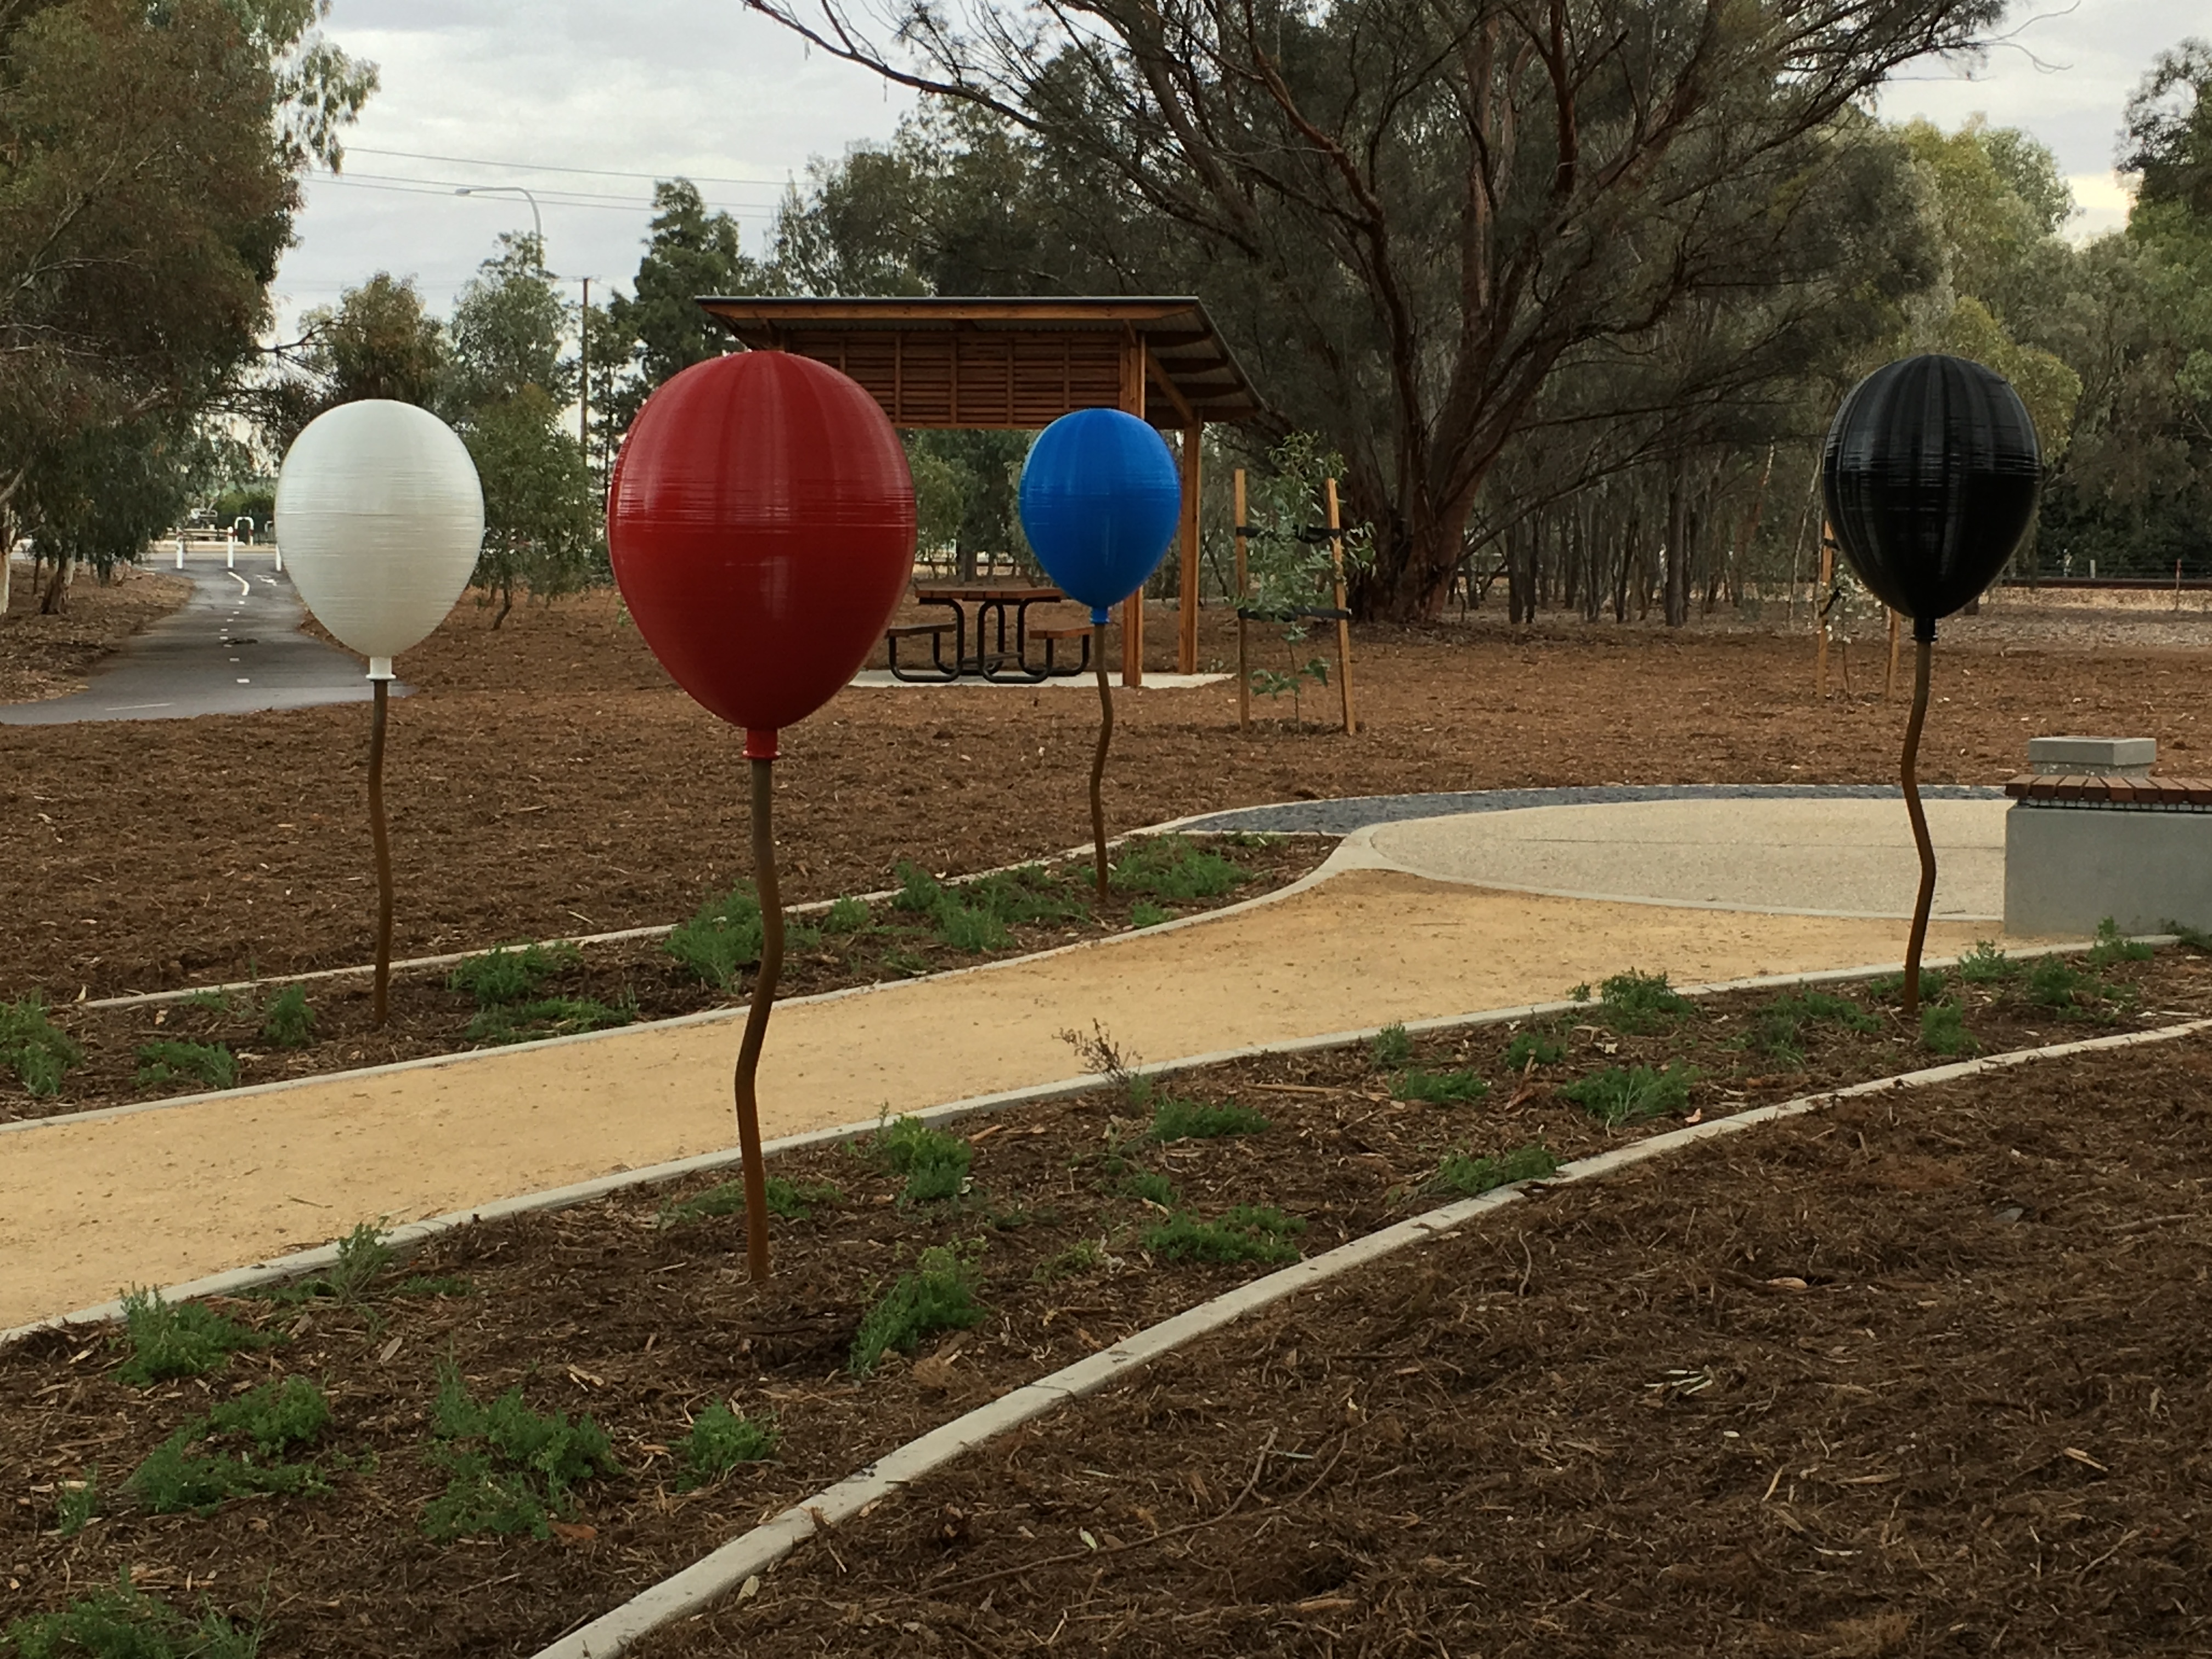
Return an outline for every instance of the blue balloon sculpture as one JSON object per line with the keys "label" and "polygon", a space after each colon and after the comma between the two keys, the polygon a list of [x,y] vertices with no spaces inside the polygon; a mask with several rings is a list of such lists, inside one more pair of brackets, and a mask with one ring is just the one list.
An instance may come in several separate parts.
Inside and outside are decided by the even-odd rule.
{"label": "blue balloon sculpture", "polygon": [[1069,597],[1089,606],[1093,624],[1106,623],[1110,608],[1138,590],[1158,564],[1173,540],[1181,511],[1181,487],[1175,463],[1159,432],[1142,419],[1118,410],[1097,407],[1072,412],[1054,422],[1036,440],[1024,465],[1019,489],[1019,511],[1024,530],[1045,573]]}

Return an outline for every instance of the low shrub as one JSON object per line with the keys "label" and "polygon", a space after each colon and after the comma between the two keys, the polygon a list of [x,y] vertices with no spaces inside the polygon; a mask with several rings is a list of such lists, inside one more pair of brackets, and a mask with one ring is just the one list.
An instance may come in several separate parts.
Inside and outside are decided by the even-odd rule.
{"label": "low shrub", "polygon": [[234,1087],[237,1079],[237,1057],[224,1045],[163,1040],[139,1045],[136,1051],[140,1064],[136,1080],[140,1087],[160,1086],[179,1082],[198,1083],[216,1090]]}
{"label": "low shrub", "polygon": [[1631,1067],[1610,1066],[1593,1075],[1561,1086],[1559,1093],[1611,1128],[1681,1111],[1687,1107],[1689,1087],[1698,1076],[1694,1069],[1676,1061],[1658,1071],[1644,1064]]}
{"label": "low shrub", "polygon": [[592,999],[553,998],[483,1007],[471,1019],[465,1034],[468,1041],[498,1046],[622,1026],[635,1022],[636,1008],[634,1000],[611,1006]]}
{"label": "low shrub", "polygon": [[1109,866],[1109,877],[1111,886],[1118,891],[1148,895],[1156,901],[1188,902],[1217,896],[1251,879],[1251,872],[1212,848],[1180,835],[1145,837],[1125,845],[1119,860]]}
{"label": "low shrub", "polygon": [[544,981],[565,969],[580,965],[581,954],[572,944],[528,944],[518,946],[500,946],[468,958],[453,968],[447,977],[447,989],[471,995],[482,1008],[522,1001],[533,997]]}
{"label": "low shrub", "polygon": [[1460,1104],[1480,1099],[1489,1092],[1489,1083],[1470,1070],[1434,1073],[1415,1068],[1402,1072],[1395,1083],[1392,1092],[1397,1099],[1433,1104]]}
{"label": "low shrub", "polygon": [[1160,1097],[1154,1103],[1148,1137],[1154,1141],[1164,1143],[1263,1133],[1272,1126],[1269,1120],[1255,1110],[1235,1103],[1215,1105],[1178,1097]]}
{"label": "low shrub", "polygon": [[[1868,993],[1879,1000],[1899,1000],[1905,982],[1902,971],[1877,976],[1868,981]],[[1944,995],[1948,987],[1948,980],[1942,969],[1924,968],[1921,971],[1919,984],[1920,1000],[1924,1004],[1936,1000]]]}
{"label": "low shrub", "polygon": [[1620,1035],[1646,1035],[1667,1031],[1695,1008],[1692,1002],[1672,989],[1666,973],[1646,974],[1632,969],[1602,981],[1592,1017]]}
{"label": "low shrub", "polygon": [[2020,975],[2022,966],[1990,940],[1981,940],[1955,964],[1960,979],[1968,983],[1987,985],[2011,981]]}
{"label": "low shrub", "polygon": [[1148,901],[1140,900],[1133,904],[1130,914],[1132,928],[1139,929],[1158,926],[1174,919],[1175,913]]}
{"label": "low shrub", "polygon": [[678,1491],[689,1491],[718,1480],[741,1463],[766,1461],[774,1455],[781,1435],[773,1420],[757,1422],[732,1410],[728,1405],[717,1401],[698,1414],[680,1447],[686,1469],[676,1483]]}
{"label": "low shrub", "polygon": [[1107,1254],[1101,1241],[1085,1237],[1040,1261],[1032,1271],[1032,1281],[1040,1284],[1052,1284],[1062,1279],[1085,1276],[1106,1266]]}
{"label": "low shrub", "polygon": [[1978,1052],[1978,1044],[1964,1025],[1963,1011],[1958,1004],[1947,999],[1922,1006],[1920,1040],[1922,1046],[1933,1054],[1948,1056],[1967,1056]]}
{"label": "low shrub", "polygon": [[1412,1060],[1413,1049],[1410,1036],[1402,1023],[1395,1023],[1382,1028],[1367,1043],[1370,1063],[1377,1068],[1393,1068],[1405,1066]]}
{"label": "low shrub", "polygon": [[1146,1229],[1139,1240],[1143,1249],[1168,1261],[1194,1261],[1223,1265],[1246,1263],[1280,1265],[1298,1260],[1300,1253],[1291,1240],[1305,1231],[1306,1222],[1272,1207],[1240,1206],[1214,1222],[1200,1222],[1181,1212]]}
{"label": "low shrub", "polygon": [[935,1129],[911,1115],[900,1117],[876,1133],[871,1148],[890,1171],[906,1177],[902,1202],[918,1203],[951,1199],[959,1194],[972,1166],[974,1151],[969,1141]]}
{"label": "low shrub", "polygon": [[315,1018],[302,987],[295,985],[284,988],[270,1001],[260,1030],[262,1039],[277,1048],[295,1049],[305,1047],[312,1041]]}
{"label": "low shrub", "polygon": [[2153,946],[2124,937],[2120,933],[2113,918],[2107,916],[2098,924],[2094,941],[2085,958],[2090,969],[2100,971],[2120,962],[2148,960],[2154,954]]}
{"label": "low shrub", "polygon": [[[739,1180],[721,1183],[691,1197],[663,1204],[658,1218],[660,1226],[672,1227],[708,1218],[742,1214],[746,1206],[743,1181]],[[764,1194],[766,1206],[771,1214],[785,1219],[805,1219],[811,1215],[812,1204],[838,1202],[843,1194],[830,1183],[795,1183],[782,1176],[766,1176]]]}
{"label": "low shrub", "polygon": [[863,933],[872,927],[872,915],[867,903],[860,898],[842,896],[832,902],[823,915],[821,928],[824,933],[840,935]]}
{"label": "low shrub", "polygon": [[[690,920],[675,927],[664,945],[665,951],[703,981],[726,990],[735,987],[742,969],[758,963],[764,942],[764,920],[751,884],[741,883],[724,894],[705,902]],[[814,930],[787,922],[785,939],[787,953],[811,950],[820,945],[820,934]]]}
{"label": "low shrub", "polygon": [[1498,1157],[1474,1157],[1458,1152],[1448,1154],[1427,1184],[1428,1191],[1471,1198],[1518,1182],[1545,1179],[1556,1172],[1559,1163],[1546,1146],[1533,1143]]}
{"label": "low shrub", "polygon": [[1849,999],[1815,990],[1781,994],[1753,1012],[1752,1030],[1743,1040],[1778,1062],[1796,1067],[1803,1066],[1802,1036],[1807,1026],[1826,1023],[1855,1032],[1868,1033],[1881,1030],[1881,1018]]}
{"label": "low shrub", "polygon": [[1170,1210],[1176,1208],[1177,1199],[1172,1185],[1165,1176],[1150,1171],[1134,1171],[1126,1176],[1118,1190],[1125,1195]]}
{"label": "low shrub", "polygon": [[[326,1477],[314,1463],[286,1462],[283,1453],[318,1439],[331,1419],[329,1404],[320,1388],[309,1378],[295,1377],[260,1386],[235,1399],[218,1403],[207,1414],[176,1431],[151,1453],[125,1484],[126,1491],[151,1514],[212,1514],[224,1501],[240,1496],[317,1494],[330,1490]],[[198,1450],[202,1443],[228,1437],[250,1441],[253,1453]]]}
{"label": "low shrub", "polygon": [[434,1443],[428,1455],[450,1474],[446,1490],[425,1508],[421,1522],[427,1535],[439,1543],[483,1533],[502,1534],[527,1531],[542,1539],[550,1536],[550,1518],[573,1512],[572,1487],[599,1475],[621,1473],[606,1434],[588,1414],[572,1422],[563,1412],[544,1416],[528,1408],[518,1387],[485,1405],[472,1397],[450,1361],[441,1367],[439,1392],[433,1410]]}
{"label": "low shrub", "polygon": [[204,1375],[226,1363],[231,1352],[269,1346],[276,1340],[216,1313],[198,1303],[169,1304],[155,1290],[140,1289],[124,1295],[124,1339],[131,1352],[116,1373],[119,1381],[143,1388],[161,1381]]}
{"label": "low shrub", "polygon": [[1508,1069],[1516,1073],[1524,1072],[1532,1065],[1551,1065],[1561,1062],[1565,1057],[1565,1046],[1547,1031],[1528,1030],[1516,1033],[1507,1046],[1504,1062]]}
{"label": "low shrub", "polygon": [[57,1531],[63,1539],[76,1536],[96,1516],[104,1512],[104,1497],[100,1486],[100,1465],[94,1464],[81,1481],[59,1483],[55,1504]]}
{"label": "low shrub", "polygon": [[70,1036],[52,1024],[36,993],[12,1001],[0,1001],[0,1066],[12,1072],[34,1097],[49,1097],[58,1093],[67,1071],[82,1062],[82,1049]]}
{"label": "low shrub", "polygon": [[114,1587],[76,1598],[61,1612],[12,1619],[0,1635],[0,1648],[17,1659],[254,1659],[259,1650],[258,1628],[240,1628],[203,1601],[197,1615],[189,1615],[136,1589],[126,1567]]}
{"label": "low shrub", "polygon": [[871,1375],[888,1350],[911,1353],[922,1337],[943,1331],[969,1328],[981,1322],[988,1312],[975,1297],[981,1273],[974,1261],[949,1246],[931,1246],[922,1251],[913,1271],[902,1275],[863,1319],[850,1352],[848,1368],[855,1376]]}

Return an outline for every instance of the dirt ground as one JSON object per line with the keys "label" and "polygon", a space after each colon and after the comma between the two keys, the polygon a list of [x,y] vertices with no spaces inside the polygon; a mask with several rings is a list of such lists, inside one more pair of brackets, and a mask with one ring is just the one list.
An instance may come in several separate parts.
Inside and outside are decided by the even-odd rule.
{"label": "dirt ground", "polygon": [[2197,1655],[2212,1649],[2212,1531],[2208,1530],[2207,1156],[2212,1153],[2212,1053],[2201,1040],[1970,1080],[1891,1101],[1875,1097],[1546,1197],[1406,1261],[1365,1271],[1175,1355],[1107,1394],[957,1464],[771,1573],[762,1592],[647,1640],[640,1654],[1119,1655],[1746,1656]]}
{"label": "dirt ground", "polygon": [[[1791,1543],[1857,1551],[1870,1506],[1909,1498],[1917,1511],[1881,1545],[1913,1546],[1962,1599],[1989,1589],[1984,1566],[1952,1567],[1948,1525],[1976,1549],[2022,1550],[2021,1528],[2056,1528],[2069,1571],[2110,1545],[2108,1516],[2138,1528],[2111,1583],[2195,1595],[2136,1565],[2197,1545],[2185,1483],[2203,1445],[2205,1290],[2192,1218],[2212,1138],[2202,1040],[2106,1063],[2053,1065],[1964,1098],[1919,1095],[1638,1178],[1620,1200],[1565,1193],[1350,1292],[1148,1377],[1102,1432],[1073,1423],[896,1509],[841,1537],[772,1580],[765,1623],[737,1608],[690,1632],[690,1651],[1026,1650],[1058,1618],[1098,1612],[1106,1559],[1062,1571],[1082,1528],[1108,1550],[1222,1509],[1257,1459],[1255,1413],[1282,1423],[1261,1506],[1165,1567],[1139,1554],[1107,1594],[1140,1599],[1162,1570],[1175,1606],[1145,1604],[1150,1637],[1240,1654],[1298,1648],[1295,1621],[1352,1609],[1279,1605],[1345,1595],[1385,1619],[1422,1593],[1463,1602],[1462,1579],[1528,1589],[1551,1617],[1586,1621],[1664,1565],[1688,1575],[1660,1586],[1700,1605],[1771,1579],[1779,1596],[1829,1560]],[[207,1374],[133,1385],[119,1333],[53,1330],[0,1352],[1,1628],[131,1572],[142,1589],[265,1622],[264,1651],[318,1656],[525,1654],[920,1431],[1268,1269],[1271,1261],[1182,1261],[1149,1229],[1273,1211],[1281,1258],[1324,1250],[1434,1203],[1451,1154],[1581,1156],[1682,1121],[1929,1063],[1875,987],[1842,987],[1868,1030],[1815,1020],[1776,1047],[1771,993],[1713,998],[1637,1033],[1608,1006],[1539,1028],[1438,1033],[1395,1057],[1359,1047],[1204,1068],[1139,1099],[1121,1085],[958,1126],[970,1163],[954,1197],[914,1199],[880,1146],[818,1147],[774,1161],[799,1202],[773,1223],[775,1278],[757,1289],[744,1278],[744,1218],[712,1178],[463,1229],[343,1285],[301,1285],[215,1304],[253,1337]],[[451,1476],[434,1429],[445,1366],[482,1402],[514,1388],[530,1410],[602,1425],[617,1468],[577,1483],[545,1530],[434,1542],[423,1518]],[[306,1452],[325,1489],[150,1514],[131,1478],[167,1437],[252,1386],[307,1378],[325,1391],[332,1417]],[[2174,950],[2094,970],[2124,1012],[2051,1007],[2021,972],[1966,987],[1966,1028],[1990,1050],[2098,1031],[2212,1001],[2212,960]],[[848,1359],[870,1306],[933,1245],[968,1260],[984,1316],[856,1377]],[[721,1401],[780,1432],[775,1456],[691,1486],[682,1449],[699,1413]],[[1688,1091],[1651,1115],[1608,1127],[1565,1091],[1613,1067],[1692,1066]],[[1248,1113],[1232,1133],[1167,1139],[1152,1132],[1174,1100]],[[879,1572],[870,1589],[908,1629],[847,1632],[847,1569]],[[2095,1472],[2047,1459],[2078,1447],[2115,1483],[2085,1527],[2062,1499]],[[1107,1497],[1053,1497],[1060,1447],[1120,1482]],[[1342,1454],[1358,1474],[1310,1512],[1285,1502]],[[1462,1071],[1487,1087],[1468,1102],[1422,1102],[1415,1079]],[[1028,1563],[1033,1583],[967,1595],[950,1583]],[[1786,1462],[1779,1521],[1741,1490]],[[64,1531],[61,1506],[87,1480],[95,1519]],[[1844,1616],[1820,1601],[1788,1616],[1809,1632]],[[1084,1619],[1084,1651],[1139,1651],[1096,1640],[1113,1626]],[[1540,1502],[1542,1525],[1522,1536],[1500,1519]],[[1557,1042],[1552,1058],[1514,1058],[1513,1038]],[[1960,1519],[1921,1517],[1960,1493]]]}
{"label": "dirt ground", "polygon": [[[1854,696],[1814,695],[1810,640],[1703,622],[1686,632],[1559,620],[1518,632],[1486,611],[1434,629],[1355,630],[1360,735],[1290,727],[1287,699],[1238,732],[1234,684],[1122,696],[1107,796],[1112,828],[1269,800],[1367,793],[1622,781],[1873,782],[1893,779],[1905,710],[1881,701],[1878,653],[1852,647]],[[388,782],[398,886],[397,951],[404,956],[677,920],[748,869],[740,740],[670,686],[611,595],[520,607],[496,634],[471,600],[398,667],[418,690],[394,706]],[[41,988],[55,1000],[356,963],[370,955],[373,896],[364,805],[367,711],[347,707],[180,720],[0,730],[0,820],[15,830],[0,877],[0,994]],[[1085,781],[1097,713],[1088,688],[850,690],[785,737],[776,815],[793,899],[854,890],[902,857],[953,873],[1062,850],[1088,838]],[[2158,648],[2075,647],[2049,612],[2002,608],[1946,626],[1923,766],[1924,781],[1996,782],[2021,769],[2030,734],[2081,730],[2155,736],[2168,772],[2200,764],[2203,649],[2173,649],[2172,627],[2199,628],[2212,647],[2212,618],[2166,620]],[[1234,622],[1209,611],[1200,634],[1204,662],[1234,663]],[[1172,660],[1174,614],[1155,608],[1147,642],[1155,669]],[[2081,637],[2102,640],[2115,623],[2098,611]]]}
{"label": "dirt ground", "polygon": [[82,691],[92,667],[124,640],[173,611],[191,597],[192,583],[175,573],[125,567],[118,569],[114,581],[105,583],[82,571],[70,590],[68,611],[62,616],[41,616],[27,565],[16,566],[4,617],[0,617],[0,703],[40,701]]}

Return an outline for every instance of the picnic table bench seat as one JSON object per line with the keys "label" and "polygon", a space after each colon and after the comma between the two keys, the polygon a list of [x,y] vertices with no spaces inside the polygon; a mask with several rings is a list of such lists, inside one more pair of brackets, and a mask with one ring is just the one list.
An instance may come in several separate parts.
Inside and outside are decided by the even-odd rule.
{"label": "picnic table bench seat", "polygon": [[[952,623],[922,623],[896,625],[886,629],[885,635],[889,671],[896,679],[924,681],[951,680],[957,676],[957,666],[945,665],[942,659],[943,637],[955,630]],[[911,671],[902,668],[897,657],[899,641],[912,640],[927,637],[932,647],[932,665],[928,671],[921,671],[918,665]]]}

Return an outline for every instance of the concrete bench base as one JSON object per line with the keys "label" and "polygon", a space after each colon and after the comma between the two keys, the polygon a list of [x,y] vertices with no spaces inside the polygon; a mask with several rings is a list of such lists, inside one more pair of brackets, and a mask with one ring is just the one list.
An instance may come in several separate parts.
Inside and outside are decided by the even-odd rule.
{"label": "concrete bench base", "polygon": [[2111,804],[2049,803],[2022,799],[2007,812],[2004,908],[2005,932],[2014,936],[2087,936],[2108,916],[2127,934],[2161,932],[2169,921],[2212,931],[2212,811]]}

